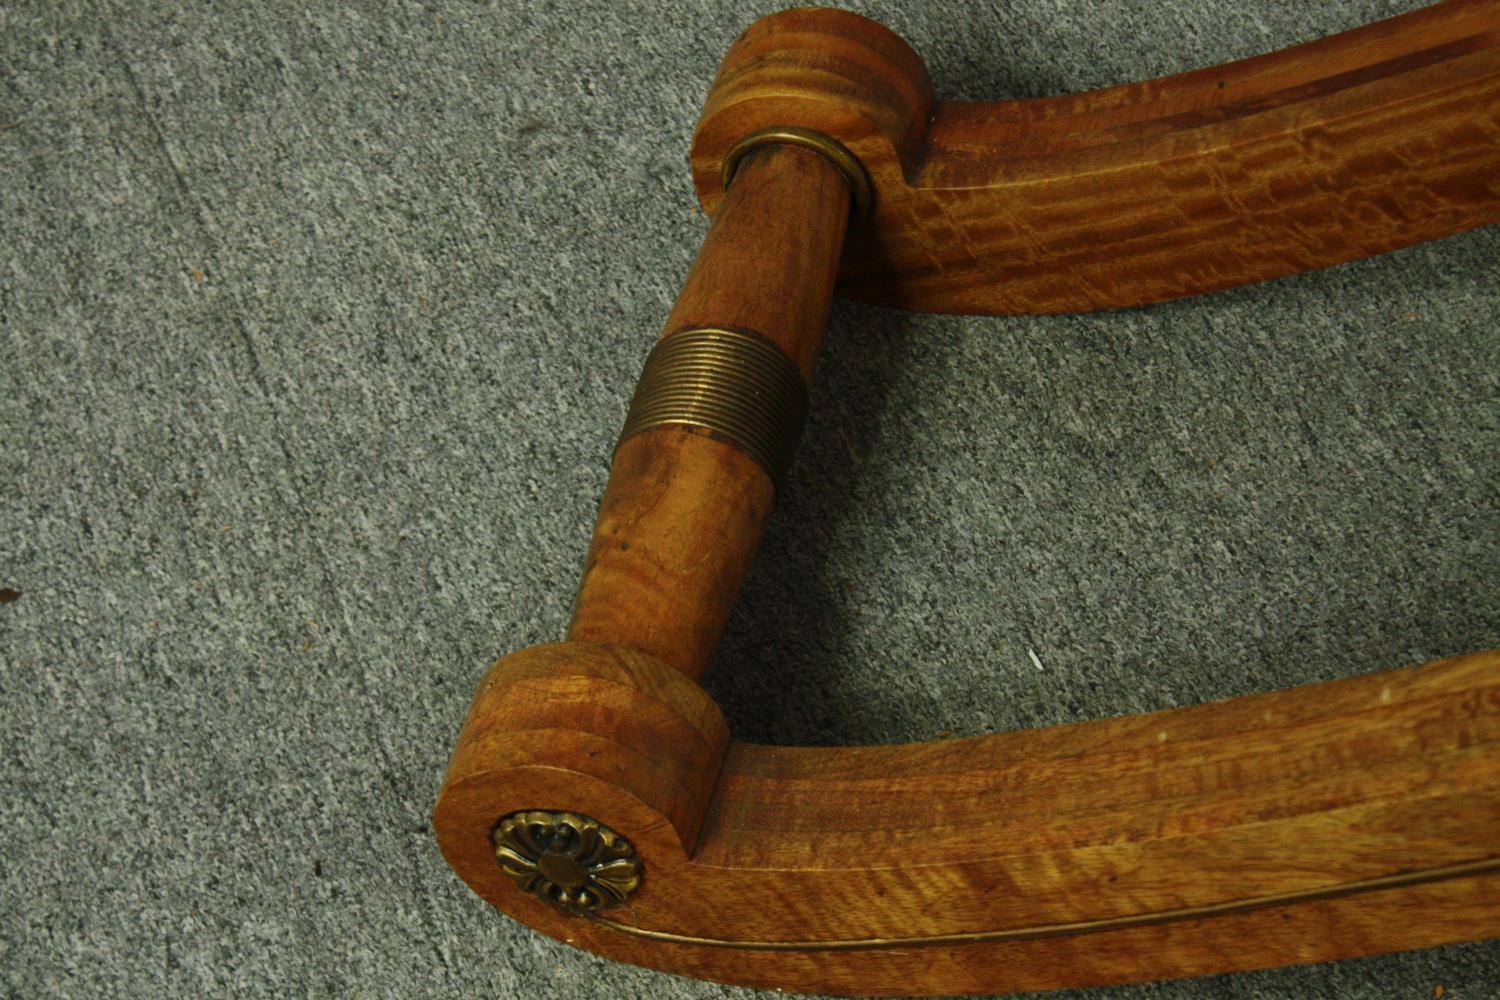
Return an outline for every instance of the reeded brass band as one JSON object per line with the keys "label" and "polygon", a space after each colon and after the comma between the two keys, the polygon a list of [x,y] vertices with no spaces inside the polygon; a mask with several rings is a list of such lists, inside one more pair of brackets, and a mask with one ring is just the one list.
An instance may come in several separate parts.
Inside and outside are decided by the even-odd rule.
{"label": "reeded brass band", "polygon": [[699,327],[664,336],[649,353],[619,441],[654,427],[671,424],[707,428],[750,455],[765,469],[778,489],[788,467],[807,412],[807,390],[797,367],[775,344],[757,333]]}
{"label": "reeded brass band", "polygon": [[830,161],[844,177],[849,187],[852,200],[852,217],[858,219],[868,215],[873,201],[873,184],[859,159],[838,141],[821,132],[795,126],[773,126],[754,131],[741,138],[726,155],[722,167],[722,185],[727,190],[742,159],[752,150],[769,145],[795,145],[814,150]]}

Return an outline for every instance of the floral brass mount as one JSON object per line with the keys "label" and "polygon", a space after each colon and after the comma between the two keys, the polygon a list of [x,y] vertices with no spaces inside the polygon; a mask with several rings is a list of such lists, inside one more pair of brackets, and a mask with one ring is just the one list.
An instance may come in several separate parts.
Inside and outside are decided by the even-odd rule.
{"label": "floral brass mount", "polygon": [[1256,59],[1087,94],[997,104],[937,101],[920,58],[889,30],[849,12],[799,8],[760,20],[734,41],[714,81],[692,146],[693,181],[714,222],[668,320],[618,444],[565,642],[522,650],[496,662],[479,686],[433,814],[442,853],[475,892],[528,926],[617,960],[743,985],[851,995],[995,993],[1170,978],[1311,962],[1500,936],[1500,649],[1235,700],[1024,732],[889,747],[767,747],[732,740],[719,707],[697,682],[709,662],[775,501],[834,293],[911,309],[988,314],[1057,312],[1145,304],[1318,268],[1500,221],[1500,0],[1456,0]]}
{"label": "floral brass mount", "polygon": [[573,913],[592,913],[623,902],[640,886],[642,878],[641,865],[630,842],[596,820],[573,813],[532,810],[507,815],[497,825],[493,835],[496,858],[501,868],[521,889]]}

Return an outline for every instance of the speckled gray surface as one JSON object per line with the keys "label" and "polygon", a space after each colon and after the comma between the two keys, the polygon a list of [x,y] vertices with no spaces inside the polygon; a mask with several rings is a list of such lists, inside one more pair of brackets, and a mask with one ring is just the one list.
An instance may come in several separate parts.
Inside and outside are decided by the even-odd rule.
{"label": "speckled gray surface", "polygon": [[[144,2],[113,10],[42,3],[0,5],[0,586],[22,592],[0,608],[0,981],[7,996],[476,996],[680,998],[759,995],[598,961],[501,919],[459,885],[438,856],[426,819],[474,681],[498,653],[560,637],[609,453],[640,363],[704,230],[684,165],[689,136],[714,67],[732,36],[771,3],[595,3],[223,11]],[[1039,725],[1196,702],[1500,645],[1500,288],[1500,231],[1488,230],[1321,273],[1148,309],[1048,319],[926,318],[843,304],[836,308],[804,447],[709,684],[741,736],[777,742],[864,743]],[[862,6],[913,41],[949,97],[1027,96],[1099,86],[1249,55],[1406,10],[1413,2],[1203,4],[1185,0],[995,2],[953,8],[895,0]],[[1323,966],[1073,994],[1069,997],[1368,997],[1500,997],[1500,949],[1493,942]]]}

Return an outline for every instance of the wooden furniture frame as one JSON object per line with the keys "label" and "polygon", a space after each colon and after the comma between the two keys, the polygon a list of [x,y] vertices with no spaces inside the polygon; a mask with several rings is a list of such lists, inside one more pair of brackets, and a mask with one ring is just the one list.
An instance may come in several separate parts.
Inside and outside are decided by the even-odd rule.
{"label": "wooden furniture frame", "polygon": [[699,685],[762,532],[801,420],[831,296],[838,293],[910,309],[987,313],[1068,311],[1148,303],[1322,267],[1500,220],[1500,0],[1457,0],[1299,47],[1228,65],[1076,96],[986,104],[936,101],[921,60],[893,33],[852,13],[793,10],[759,21],[734,42],[713,84],[691,152],[695,184],[715,221],[650,359],[616,453],[566,642],[503,657],[481,682],[433,816],[443,853],[470,887],[508,914],[550,935],[621,961],[746,985],[850,994],[985,993],[1177,977],[1341,958],[1500,935],[1500,651],[1200,706],[1030,731],[905,746],[799,749],[733,742],[717,707]]}

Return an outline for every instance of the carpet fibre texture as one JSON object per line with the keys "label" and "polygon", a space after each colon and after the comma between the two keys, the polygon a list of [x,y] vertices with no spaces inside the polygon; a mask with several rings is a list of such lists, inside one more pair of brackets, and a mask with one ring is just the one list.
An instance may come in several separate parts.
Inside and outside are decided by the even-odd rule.
{"label": "carpet fibre texture", "polygon": [[[613,443],[640,365],[707,226],[689,185],[687,145],[716,64],[735,34],[772,3],[618,2],[327,6],[21,3],[0,4],[0,584],[14,599],[0,604],[0,994],[19,997],[289,996],[701,998],[763,995],[608,963],[535,934],[473,898],[439,857],[427,817],[477,678],[500,653],[561,638]],[[1151,308],[1048,318],[941,318],[836,304],[805,441],[708,683],[740,737],[778,743],[852,744],[980,733],[1145,711],[1365,672],[1500,645],[1500,228],[1325,271]],[[857,6],[911,40],[949,98],[1025,97],[1093,88],[1248,56],[1416,8],[1402,1],[1204,3],[1199,0],[1000,0],[959,6],[889,0]],[[1490,942],[1326,965],[1062,994],[1077,1000],[1220,997],[1489,998],[1500,996],[1500,945]]]}

